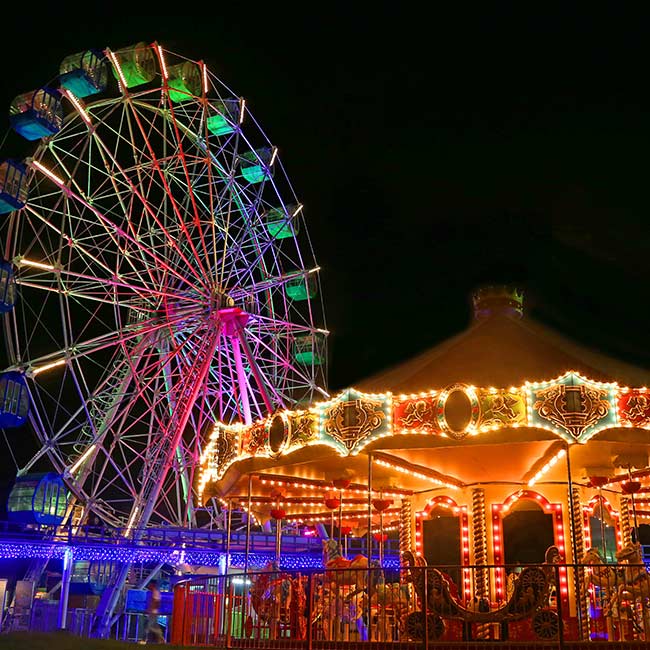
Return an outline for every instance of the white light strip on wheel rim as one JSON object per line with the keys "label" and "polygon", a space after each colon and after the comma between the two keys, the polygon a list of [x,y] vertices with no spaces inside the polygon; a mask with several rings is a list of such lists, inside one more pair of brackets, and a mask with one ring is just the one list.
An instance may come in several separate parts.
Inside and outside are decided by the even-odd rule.
{"label": "white light strip on wheel rim", "polygon": [[269,167],[273,166],[273,165],[278,153],[278,148],[275,146],[274,146],[272,151],[272,155],[269,163]]}
{"label": "white light strip on wheel rim", "polygon": [[65,95],[72,104],[82,119],[87,125],[91,125],[91,120],[84,107],[80,100],[70,91],[66,89],[62,89],[62,93]]}
{"label": "white light strip on wheel rim", "polygon": [[64,365],[67,359],[63,358],[45,365],[34,368],[30,371],[32,376],[35,376],[50,369]]}
{"label": "white light strip on wheel rim", "polygon": [[208,77],[207,68],[204,62],[200,63],[202,73],[203,85],[203,91],[206,96],[209,92],[209,81]]}
{"label": "white light strip on wheel rim", "polygon": [[21,258],[15,263],[19,266],[28,266],[50,271],[54,271],[55,267],[51,265],[45,263],[32,260],[25,258]]}
{"label": "white light strip on wheel rim", "polygon": [[168,73],[165,60],[164,58],[163,51],[160,45],[156,44],[155,46],[159,59],[163,76],[166,82],[168,79]]}
{"label": "white light strip on wheel rim", "polygon": [[244,120],[245,112],[245,108],[246,102],[244,98],[242,98],[244,97],[240,98],[240,109],[239,120],[239,124],[242,124]]}
{"label": "white light strip on wheel rim", "polygon": [[63,180],[55,174],[48,169],[38,161],[32,160],[31,165],[40,171],[62,188],[65,189],[65,184]]}
{"label": "white light strip on wheel rim", "polygon": [[121,87],[119,88],[122,93],[128,86],[125,78],[120,66],[117,58],[111,50],[107,48],[105,51],[105,53],[111,61],[114,67],[118,74]]}
{"label": "white light strip on wheel rim", "polygon": [[94,444],[89,447],[75,463],[70,467],[69,471],[72,475],[83,463],[90,455],[94,449],[96,445]]}
{"label": "white light strip on wheel rim", "polygon": [[137,514],[139,510],[139,506],[135,506],[132,512],[124,532],[124,536],[126,537],[130,531],[133,526],[133,523]]}

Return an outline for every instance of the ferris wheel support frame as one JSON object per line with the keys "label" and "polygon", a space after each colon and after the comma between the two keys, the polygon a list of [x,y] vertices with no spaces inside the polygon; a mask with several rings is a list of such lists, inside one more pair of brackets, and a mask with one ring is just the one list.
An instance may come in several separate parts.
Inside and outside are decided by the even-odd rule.
{"label": "ferris wheel support frame", "polygon": [[[143,528],[148,522],[165,479],[170,468],[184,429],[189,419],[193,406],[209,368],[220,337],[221,327],[219,322],[212,321],[212,325],[201,339],[201,346],[195,363],[185,376],[179,391],[180,395],[176,402],[170,424],[171,434],[162,431],[159,437],[160,442],[142,478],[143,489],[134,502],[126,532],[133,530],[133,540],[137,541],[143,534]],[[103,592],[98,605],[96,615],[99,622],[98,633],[103,637],[107,634],[110,628],[114,611],[130,569],[130,564],[124,563],[116,575]]]}

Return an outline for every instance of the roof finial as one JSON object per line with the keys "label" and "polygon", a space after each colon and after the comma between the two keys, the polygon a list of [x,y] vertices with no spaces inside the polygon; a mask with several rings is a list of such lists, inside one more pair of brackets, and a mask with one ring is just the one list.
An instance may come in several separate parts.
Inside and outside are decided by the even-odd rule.
{"label": "roof finial", "polygon": [[515,287],[504,285],[486,285],[476,289],[472,295],[472,300],[475,320],[482,320],[497,314],[502,314],[517,318],[523,318],[523,291]]}

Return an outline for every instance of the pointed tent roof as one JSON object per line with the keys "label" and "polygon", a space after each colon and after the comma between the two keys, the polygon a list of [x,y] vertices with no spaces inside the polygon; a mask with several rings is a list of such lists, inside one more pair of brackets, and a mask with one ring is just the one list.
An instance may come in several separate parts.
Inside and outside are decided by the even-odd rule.
{"label": "pointed tent roof", "polygon": [[[589,379],[637,388],[650,385],[650,370],[625,363],[582,345],[523,315],[523,294],[503,288],[490,287],[474,294],[475,320],[462,332],[412,359],[355,384],[356,390],[380,393],[390,391],[396,395],[443,389],[455,383],[464,383],[483,388],[519,388],[527,381],[553,380],[572,370]],[[485,484],[525,485],[567,445],[552,428],[534,425],[504,426],[485,430],[458,439],[432,431],[430,435],[397,435],[379,436],[366,448],[377,462],[372,471],[373,484],[420,492],[428,491],[438,479],[466,487]],[[368,460],[364,453],[346,455],[344,460],[332,445],[306,444],[292,449],[288,455],[243,457],[232,465],[214,488],[215,493],[243,499],[249,484],[249,473],[259,472],[259,477],[280,479],[303,497],[313,495],[305,481],[315,481],[328,487],[343,472],[361,485],[368,474]],[[614,426],[605,427],[585,444],[571,444],[572,477],[586,482],[591,476],[616,476],[624,468],[648,469],[647,427]],[[561,484],[567,481],[568,464],[554,462],[544,476],[548,484]],[[268,487],[262,481],[254,488],[259,496],[267,495]],[[462,401],[457,410],[471,408],[471,404]]]}
{"label": "pointed tent roof", "polygon": [[583,345],[536,321],[523,313],[523,295],[519,291],[505,287],[483,287],[473,294],[474,320],[464,331],[410,359],[355,383],[353,387],[366,392],[414,393],[447,386],[457,382],[484,387],[494,386],[504,388],[521,385],[528,381],[542,381],[556,378],[571,369],[590,379],[605,382],[616,382],[622,386],[650,386],[650,370],[626,363]]}

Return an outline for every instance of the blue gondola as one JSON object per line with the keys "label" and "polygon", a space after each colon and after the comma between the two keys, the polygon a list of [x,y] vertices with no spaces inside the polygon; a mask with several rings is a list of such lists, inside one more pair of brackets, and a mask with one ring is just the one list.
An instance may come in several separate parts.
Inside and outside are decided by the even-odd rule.
{"label": "blue gondola", "polygon": [[28,189],[26,173],[26,166],[20,162],[8,159],[0,163],[0,214],[5,214],[23,208],[27,200]]}
{"label": "blue gondola", "polygon": [[108,77],[108,68],[104,53],[99,50],[87,50],[82,52],[67,56],[60,64],[59,73],[59,81],[60,85],[70,91],[77,97],[82,98],[102,92],[106,89]]}
{"label": "blue gondola", "polygon": [[16,285],[13,265],[5,260],[0,260],[0,313],[5,313],[10,311],[14,308],[16,297]]}
{"label": "blue gondola", "polygon": [[22,426],[26,421],[29,410],[29,398],[25,378],[22,373],[15,371],[8,371],[0,375],[0,428],[10,428]]}
{"label": "blue gondola", "polygon": [[45,87],[24,93],[13,99],[10,108],[10,123],[12,128],[24,138],[31,141],[56,134],[60,130],[63,120],[63,111],[61,103],[62,97],[58,90]]}
{"label": "blue gondola", "polygon": [[60,475],[52,472],[28,474],[17,478],[9,495],[7,505],[8,521],[20,523],[44,525],[60,525],[64,519],[68,503],[68,492]]}
{"label": "blue gondola", "polygon": [[240,166],[241,173],[244,179],[252,184],[259,183],[273,175],[272,168],[272,164],[274,160],[274,150],[270,148],[266,147],[252,151],[247,151],[241,155]]}

